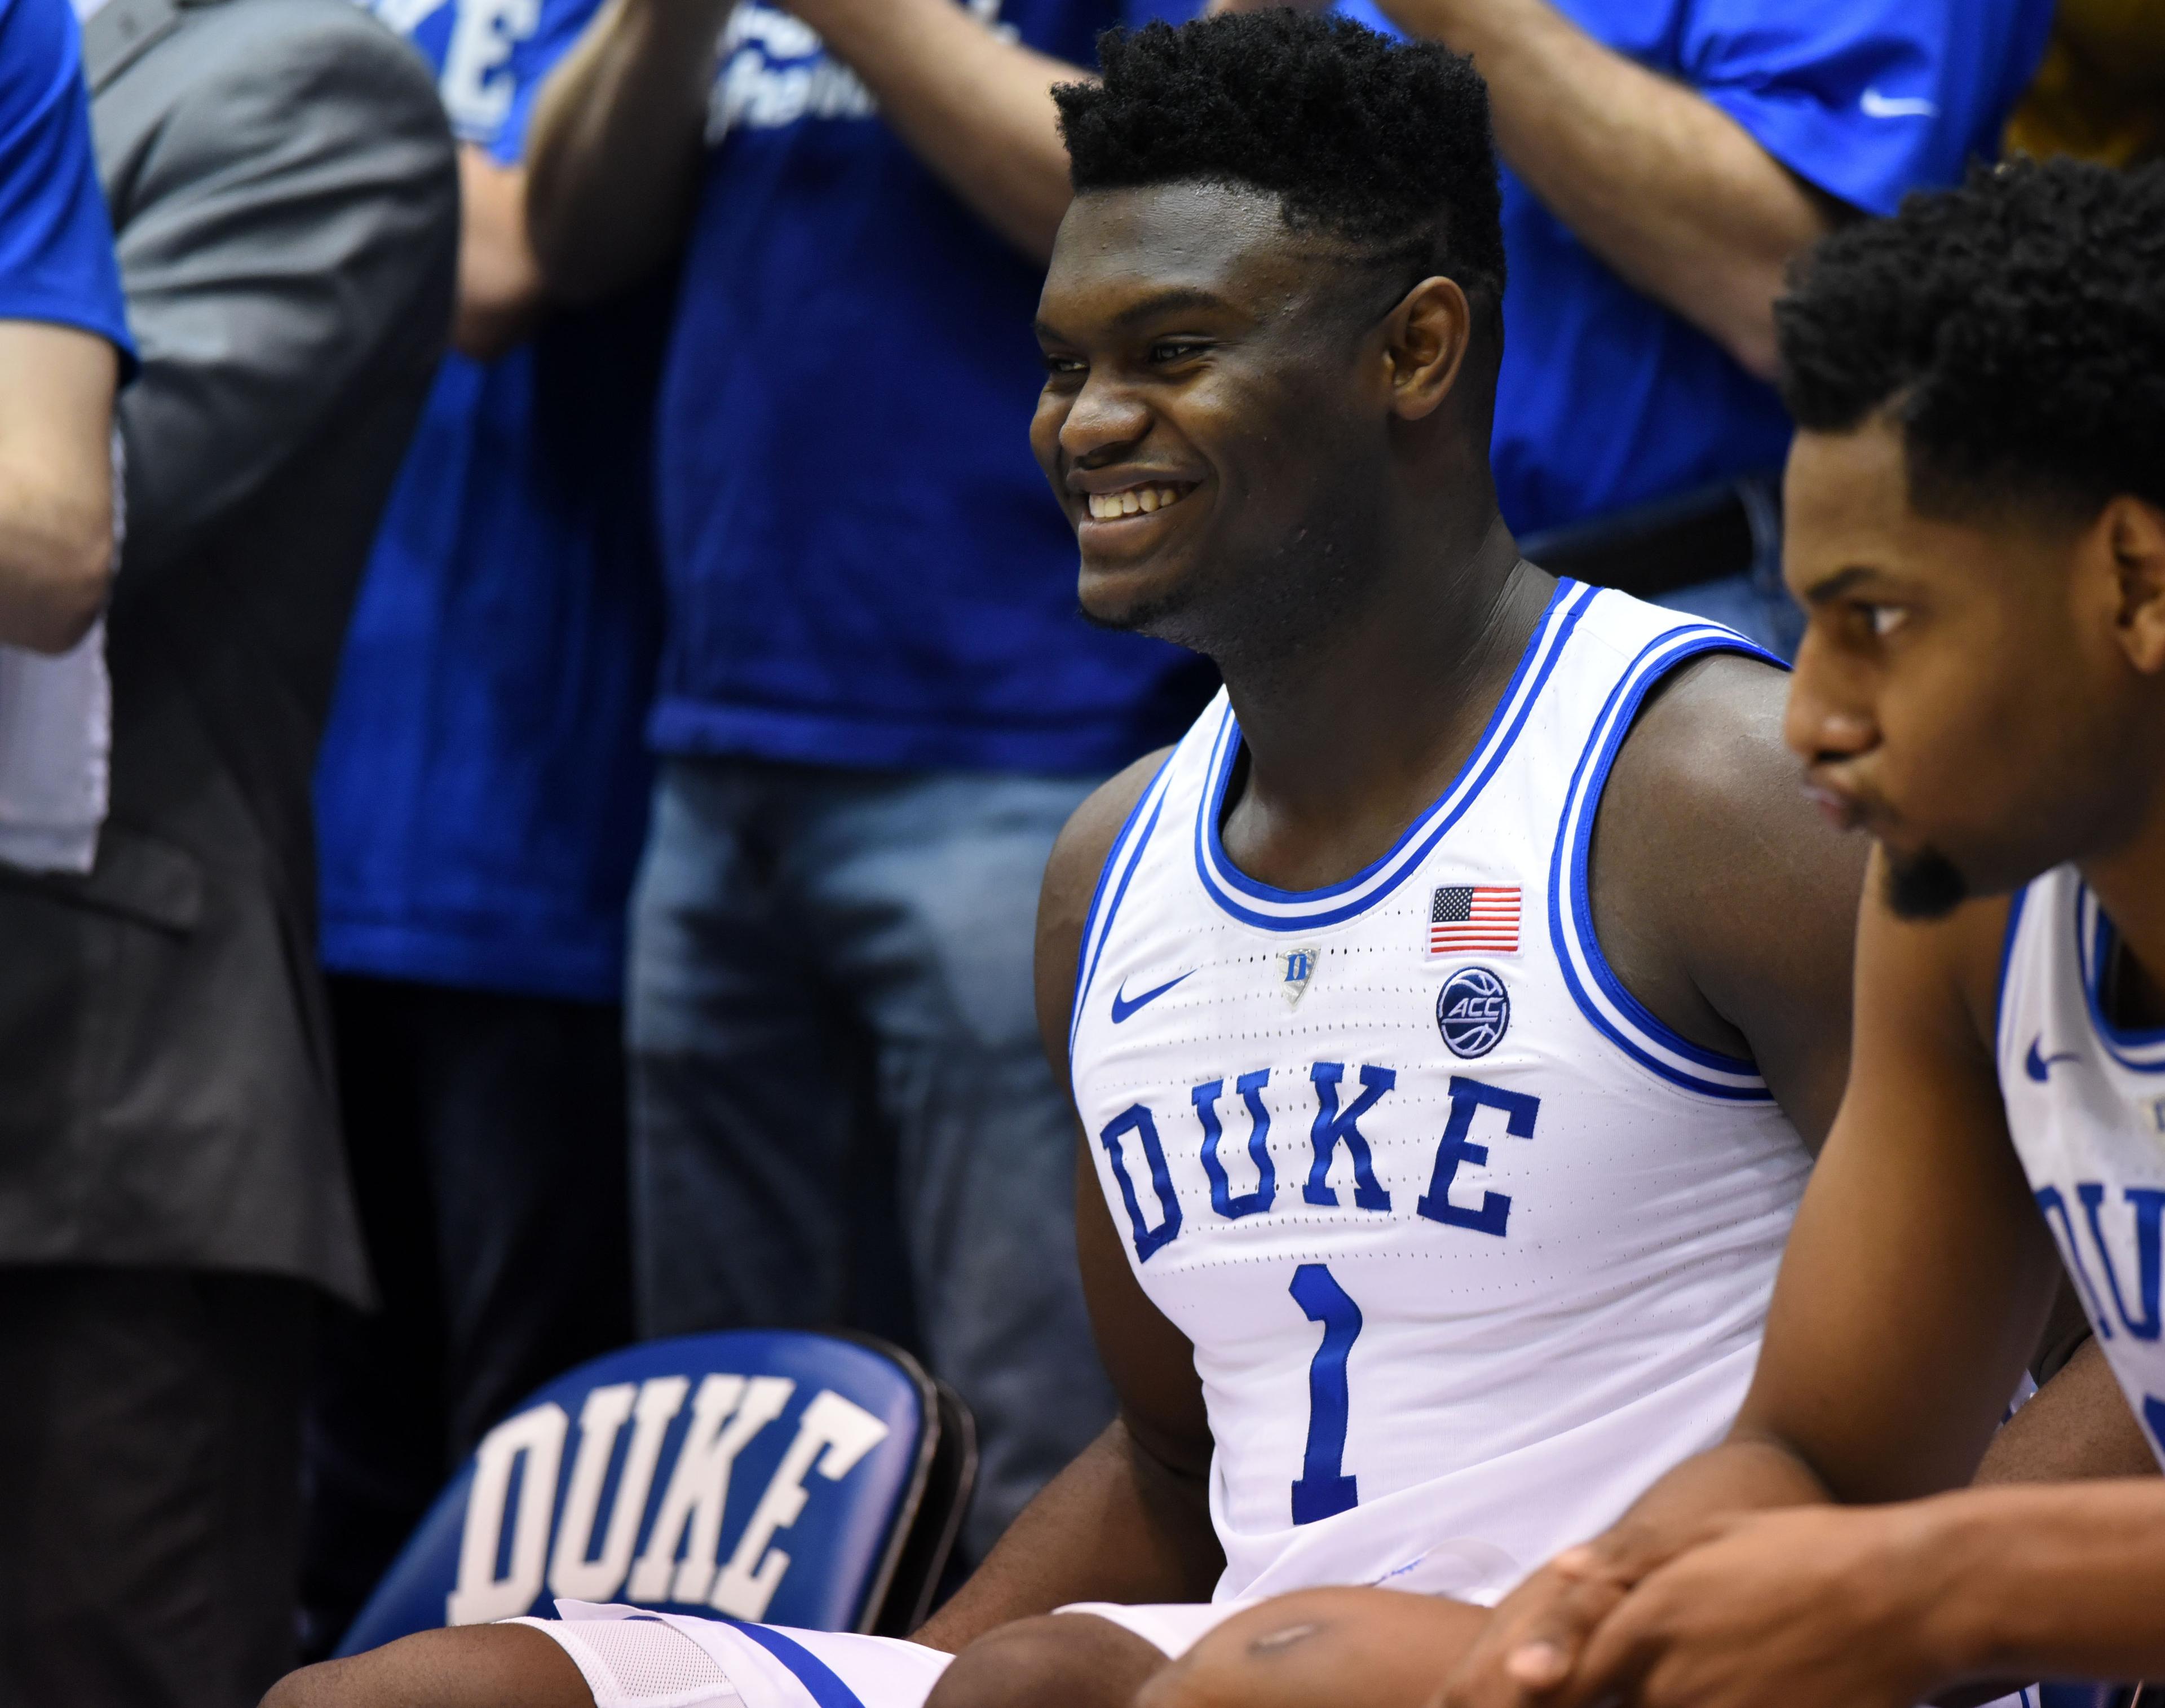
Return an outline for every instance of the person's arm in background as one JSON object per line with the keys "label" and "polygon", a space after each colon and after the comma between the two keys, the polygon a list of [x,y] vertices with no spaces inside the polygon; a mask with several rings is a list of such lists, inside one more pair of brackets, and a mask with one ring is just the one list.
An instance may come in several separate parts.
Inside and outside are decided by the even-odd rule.
{"label": "person's arm in background", "polygon": [[[1543,0],[1379,0],[1383,11],[1404,30],[1472,55],[1489,87],[1499,145],[1513,169],[1557,216],[1626,281],[1704,330],[1750,372],[1771,378],[1776,364],[1772,308],[1790,259],[1833,227],[1841,207],[1780,164],[1737,120],[1693,89],[1643,67],[1599,43]],[[1255,10],[1283,0],[1214,0],[1214,10]]]}
{"label": "person's arm in background", "polygon": [[68,326],[0,320],[0,642],[53,654],[66,651],[83,636],[103,604],[110,579],[113,547],[110,434],[119,356],[105,339]]}
{"label": "person's arm in background", "polygon": [[0,643],[55,654],[71,649],[87,630],[105,602],[113,559],[111,421],[124,351],[132,359],[110,225],[97,176],[76,22],[65,0],[20,0],[0,9]]}
{"label": "person's arm in background", "polygon": [[[550,290],[567,301],[589,301],[632,283],[656,268],[681,242],[698,182],[717,41],[735,0],[610,0],[541,96],[529,149],[529,228]],[[956,0],[801,0],[791,8],[861,78],[881,104],[883,117],[961,198],[1027,255],[1044,259],[1069,199],[1067,171],[1050,88],[1086,74],[1007,39]]]}
{"label": "person's arm in background", "polygon": [[126,450],[128,540],[121,575],[150,576],[185,551],[193,530],[245,502],[380,376],[399,383],[437,359],[450,329],[458,184],[453,145],[436,92],[422,64],[401,42],[358,10],[298,7],[289,15],[266,10],[249,56],[227,55],[211,69],[216,82],[183,105],[132,166],[116,209],[120,263],[145,366],[119,409]]}
{"label": "person's arm in background", "polygon": [[461,354],[479,361],[494,361],[530,335],[545,311],[546,296],[540,267],[528,235],[525,219],[526,171],[521,166],[501,164],[477,145],[467,143],[460,146],[461,234],[452,345]]}

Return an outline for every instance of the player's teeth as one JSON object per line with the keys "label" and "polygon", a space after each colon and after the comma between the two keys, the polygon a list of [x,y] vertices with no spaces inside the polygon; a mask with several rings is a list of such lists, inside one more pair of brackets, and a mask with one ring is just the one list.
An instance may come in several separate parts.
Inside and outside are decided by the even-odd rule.
{"label": "player's teeth", "polygon": [[1116,493],[1088,495],[1088,512],[1093,519],[1113,519],[1143,514],[1151,514],[1179,502],[1185,494],[1179,489],[1170,487],[1132,488]]}

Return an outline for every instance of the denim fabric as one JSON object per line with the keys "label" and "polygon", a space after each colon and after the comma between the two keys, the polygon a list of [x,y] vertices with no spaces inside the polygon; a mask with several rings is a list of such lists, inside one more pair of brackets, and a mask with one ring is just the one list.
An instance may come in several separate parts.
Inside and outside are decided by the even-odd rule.
{"label": "denim fabric", "polygon": [[981,1429],[981,1483],[962,1541],[979,1558],[1018,1511],[1110,1418],[1112,1397],[1090,1341],[1073,1255],[1074,1126],[1067,1090],[1052,1083],[1033,1020],[1031,958],[1037,892],[1054,836],[1093,783],[1067,778],[841,772],[740,759],[675,758],[664,762],[647,855],[635,896],[628,1027],[632,1071],[634,1227],[641,1329],[651,1336],[750,1326],[825,1326],[845,1321],[856,1257],[850,1206],[864,1197],[867,1130],[892,1144],[902,1236],[929,1361],[970,1403]]}
{"label": "denim fabric", "polygon": [[1778,475],[1747,477],[1736,484],[1751,519],[1755,550],[1751,567],[1742,572],[1686,588],[1654,598],[1651,603],[1725,625],[1785,660],[1794,660],[1803,637],[1805,614],[1788,593],[1782,575],[1782,514]]}

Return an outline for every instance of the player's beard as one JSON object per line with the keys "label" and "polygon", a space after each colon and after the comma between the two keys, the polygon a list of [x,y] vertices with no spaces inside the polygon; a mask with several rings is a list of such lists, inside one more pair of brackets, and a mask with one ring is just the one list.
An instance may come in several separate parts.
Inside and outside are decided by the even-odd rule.
{"label": "player's beard", "polygon": [[1930,921],[1946,918],[1970,897],[1970,885],[1962,872],[1945,856],[1929,847],[1907,857],[1888,850],[1887,904],[1898,918],[1915,921]]}

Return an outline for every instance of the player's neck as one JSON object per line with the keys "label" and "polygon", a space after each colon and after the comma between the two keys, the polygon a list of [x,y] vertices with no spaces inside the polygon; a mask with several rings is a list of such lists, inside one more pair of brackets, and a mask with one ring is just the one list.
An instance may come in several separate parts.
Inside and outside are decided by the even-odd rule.
{"label": "player's neck", "polygon": [[1224,832],[1227,854],[1251,878],[1293,890],[1343,880],[1381,856],[1445,787],[1474,747],[1547,603],[1554,579],[1522,561],[1499,519],[1472,546],[1451,554],[1411,553],[1377,583],[1372,597],[1298,656],[1265,662],[1220,661],[1247,751]]}
{"label": "player's neck", "polygon": [[2110,985],[2112,1016],[2117,1024],[2140,1029],[2165,1026],[2165,787],[2154,790],[2148,810],[2134,835],[2109,855],[2078,862],[2083,877],[2112,925],[2120,945]]}

